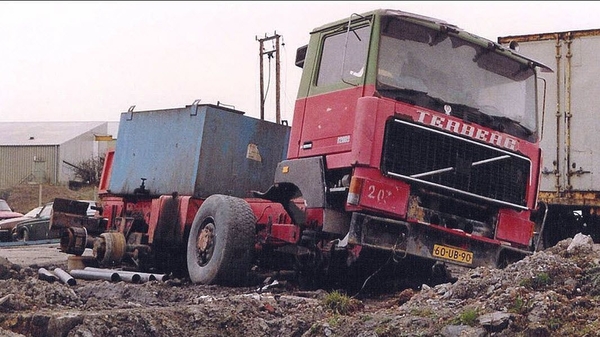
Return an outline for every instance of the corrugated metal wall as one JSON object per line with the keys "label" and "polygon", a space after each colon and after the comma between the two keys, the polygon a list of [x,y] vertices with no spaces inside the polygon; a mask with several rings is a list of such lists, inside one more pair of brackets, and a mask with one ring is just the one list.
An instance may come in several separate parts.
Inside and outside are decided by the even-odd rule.
{"label": "corrugated metal wall", "polygon": [[49,143],[33,145],[0,145],[0,189],[5,189],[23,183],[66,184],[75,177],[75,172],[72,167],[64,163],[64,160],[72,164],[78,164],[82,161],[105,154],[108,147],[113,146],[114,141],[97,141],[96,136],[107,136],[108,122],[89,122],[96,125],[89,129],[90,125],[84,125],[80,133],[76,135],[70,130],[73,135],[69,138],[59,140],[55,143]]}
{"label": "corrugated metal wall", "polygon": [[56,184],[58,175],[57,169],[58,153],[58,146],[52,145],[44,146],[0,146],[0,188],[8,188],[20,183],[29,182],[38,182]]}

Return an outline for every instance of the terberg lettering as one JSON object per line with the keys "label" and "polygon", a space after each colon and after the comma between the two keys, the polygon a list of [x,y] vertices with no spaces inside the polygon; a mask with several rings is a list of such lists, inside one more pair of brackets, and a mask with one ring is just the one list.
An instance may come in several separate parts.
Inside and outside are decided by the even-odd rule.
{"label": "terberg lettering", "polygon": [[497,133],[493,133],[459,121],[448,119],[442,116],[436,115],[423,111],[417,110],[419,114],[418,122],[436,127],[445,130],[489,143],[494,145],[503,147],[510,150],[516,151],[518,143],[516,139]]}

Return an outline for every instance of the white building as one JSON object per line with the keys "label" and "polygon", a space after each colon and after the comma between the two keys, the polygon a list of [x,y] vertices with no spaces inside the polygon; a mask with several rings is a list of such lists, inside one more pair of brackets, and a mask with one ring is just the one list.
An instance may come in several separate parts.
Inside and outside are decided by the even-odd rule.
{"label": "white building", "polygon": [[67,184],[76,177],[73,165],[103,155],[108,148],[114,147],[119,122],[5,122],[0,124],[0,189],[6,188],[23,183]]}

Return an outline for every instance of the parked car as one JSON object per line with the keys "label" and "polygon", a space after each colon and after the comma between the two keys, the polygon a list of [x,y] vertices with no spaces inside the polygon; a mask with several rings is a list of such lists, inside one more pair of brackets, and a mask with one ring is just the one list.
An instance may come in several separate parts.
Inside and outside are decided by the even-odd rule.
{"label": "parked car", "polygon": [[12,241],[12,231],[15,226],[20,223],[24,221],[34,219],[39,217],[41,211],[44,207],[42,205],[31,210],[22,216],[1,220],[0,221],[0,241],[5,242]]}
{"label": "parked car", "polygon": [[[50,223],[53,201],[43,205],[36,218],[26,220],[18,223],[16,225],[12,230],[11,235],[13,241],[31,241],[52,239],[56,239],[60,238],[60,229],[50,229]],[[88,203],[87,216],[94,216],[96,212],[95,208],[96,204],[94,201],[82,200]]]}
{"label": "parked car", "polygon": [[5,200],[1,199],[0,200],[0,220],[14,218],[23,216],[23,214],[22,213],[14,212],[7,202]]}

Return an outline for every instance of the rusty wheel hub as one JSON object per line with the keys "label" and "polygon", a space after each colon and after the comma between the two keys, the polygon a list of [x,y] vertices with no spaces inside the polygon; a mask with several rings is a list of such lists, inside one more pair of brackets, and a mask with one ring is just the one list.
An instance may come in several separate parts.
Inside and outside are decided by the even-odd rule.
{"label": "rusty wheel hub", "polygon": [[212,256],[214,250],[215,234],[214,235],[215,228],[213,223],[208,223],[199,231],[197,241],[197,245],[198,263],[202,266],[207,264],[210,260]]}

